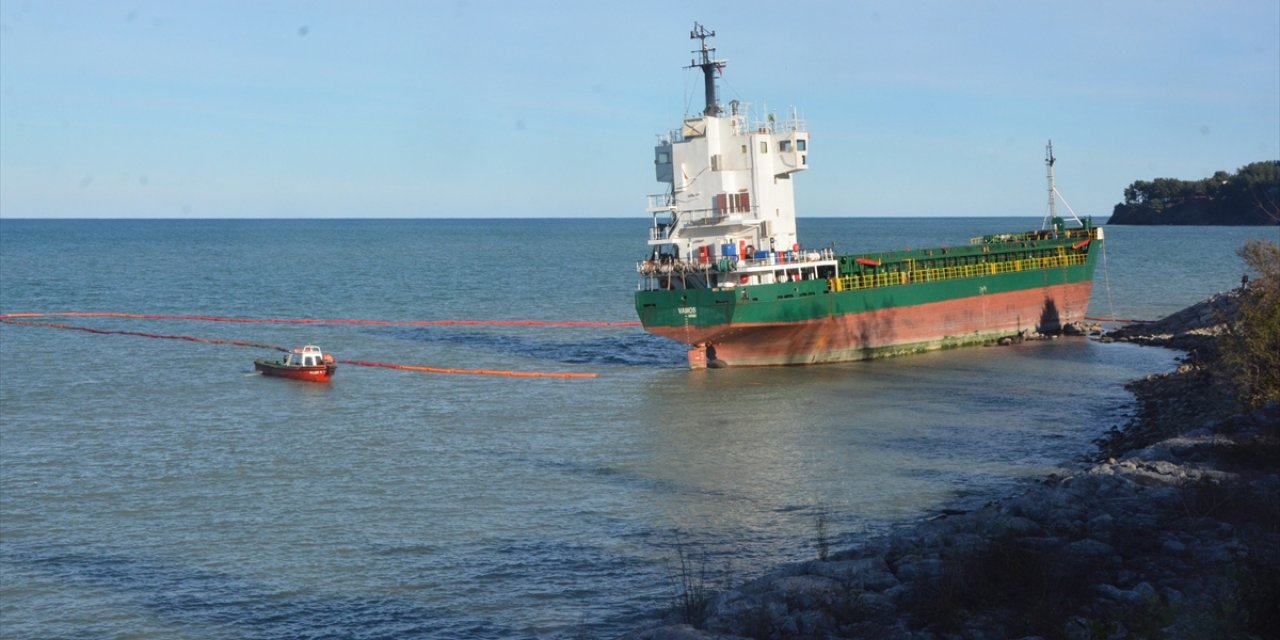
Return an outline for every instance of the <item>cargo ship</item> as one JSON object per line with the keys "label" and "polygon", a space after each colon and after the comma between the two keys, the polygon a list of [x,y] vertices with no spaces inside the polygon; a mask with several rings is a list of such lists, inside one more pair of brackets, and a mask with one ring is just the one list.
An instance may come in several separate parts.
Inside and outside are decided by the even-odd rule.
{"label": "cargo ship", "polygon": [[1093,269],[1104,237],[1103,229],[1070,213],[1071,225],[1057,215],[1051,142],[1046,151],[1050,207],[1039,230],[977,237],[960,246],[851,255],[802,246],[797,238],[793,180],[808,168],[809,134],[794,108],[788,117],[750,117],[750,109],[736,100],[720,105],[716,81],[727,65],[707,42],[716,35],[697,23],[689,36],[700,43],[688,68],[701,70],[706,108],[699,114],[685,117],[679,128],[659,137],[654,160],[657,181],[666,184],[666,192],[648,196],[647,211],[652,215],[647,254],[636,266],[639,276],[634,306],[646,331],[687,344],[690,368],[819,364],[859,360],[986,343],[1038,333],[1050,335],[1084,319],[1091,293]]}

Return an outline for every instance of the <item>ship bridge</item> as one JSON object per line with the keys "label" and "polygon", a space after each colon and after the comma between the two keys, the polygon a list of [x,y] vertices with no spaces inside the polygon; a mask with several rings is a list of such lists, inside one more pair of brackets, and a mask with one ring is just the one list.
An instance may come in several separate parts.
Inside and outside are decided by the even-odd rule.
{"label": "ship bridge", "polygon": [[768,273],[749,271],[782,260],[803,261],[822,254],[801,249],[796,233],[793,175],[808,168],[809,134],[795,109],[784,119],[772,114],[752,117],[751,105],[734,100],[724,108],[717,99],[716,79],[727,65],[706,42],[715,35],[696,24],[691,36],[702,43],[689,67],[702,70],[707,103],[701,114],[685,117],[679,127],[661,136],[654,150],[655,179],[667,187],[662,193],[649,195],[646,208],[653,218],[648,240],[649,254],[645,263],[679,265],[694,270],[711,263],[737,283],[768,280]]}

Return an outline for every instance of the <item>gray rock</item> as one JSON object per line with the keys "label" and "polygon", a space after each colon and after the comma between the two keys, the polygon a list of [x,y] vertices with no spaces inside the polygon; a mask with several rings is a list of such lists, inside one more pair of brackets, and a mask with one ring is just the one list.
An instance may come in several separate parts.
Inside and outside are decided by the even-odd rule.
{"label": "gray rock", "polygon": [[1235,559],[1235,553],[1233,553],[1231,546],[1227,544],[1212,544],[1202,547],[1195,547],[1192,552],[1197,561],[1206,564],[1224,564],[1230,562]]}
{"label": "gray rock", "polygon": [[1040,534],[1044,531],[1041,526],[1032,520],[1014,515],[1010,515],[996,519],[993,527],[998,531],[1011,533],[1017,536],[1028,536]]}
{"label": "gray rock", "polygon": [[793,606],[802,609],[816,609],[829,606],[843,590],[840,583],[830,578],[810,575],[801,575],[784,577],[773,581],[770,585],[771,591],[778,594],[787,602]]}
{"label": "gray rock", "polygon": [[800,634],[800,626],[797,620],[791,616],[786,616],[781,622],[780,627],[774,635],[786,638],[798,637]]}
{"label": "gray rock", "polygon": [[1159,601],[1159,596],[1155,588],[1147,582],[1142,582],[1134,586],[1131,591],[1140,598],[1142,602],[1150,604]]}
{"label": "gray rock", "polygon": [[1123,602],[1127,601],[1129,593],[1111,584],[1095,584],[1092,588],[1094,592],[1117,602]]}
{"label": "gray rock", "polygon": [[1145,582],[1138,586],[1146,588],[1142,590],[1137,589],[1125,590],[1110,584],[1095,584],[1092,589],[1097,593],[1116,602],[1129,606],[1138,606],[1149,602],[1149,598],[1158,598],[1153,588]]}
{"label": "gray rock", "polygon": [[1089,538],[1085,538],[1068,544],[1064,550],[1067,555],[1082,558],[1098,558],[1109,557],[1115,555],[1116,551],[1110,544]]}
{"label": "gray rock", "polygon": [[1074,616],[1065,623],[1062,636],[1068,640],[1096,640],[1097,638],[1093,631],[1093,620],[1082,616]]}
{"label": "gray rock", "polygon": [[935,558],[924,558],[905,562],[900,562],[896,569],[895,574],[898,580],[905,582],[940,576],[945,568],[945,564],[942,560]]}
{"label": "gray rock", "polygon": [[984,548],[988,543],[990,536],[989,534],[965,533],[958,533],[943,539],[944,547],[961,551],[969,551]]}
{"label": "gray rock", "polygon": [[1086,524],[1087,529],[1090,535],[1097,535],[1108,536],[1115,530],[1115,517],[1109,513],[1104,512],[1089,519]]}
{"label": "gray rock", "polygon": [[874,591],[882,591],[899,583],[882,557],[874,557],[864,559],[830,562],[814,562],[805,567],[808,573],[832,579],[854,589]]}
{"label": "gray rock", "polygon": [[1017,543],[1019,546],[1030,551],[1042,553],[1055,552],[1066,546],[1067,542],[1064,538],[1056,536],[1029,536],[1017,538]]}
{"label": "gray rock", "polygon": [[836,625],[832,617],[820,611],[802,611],[790,616],[802,637],[821,637],[833,630]]}

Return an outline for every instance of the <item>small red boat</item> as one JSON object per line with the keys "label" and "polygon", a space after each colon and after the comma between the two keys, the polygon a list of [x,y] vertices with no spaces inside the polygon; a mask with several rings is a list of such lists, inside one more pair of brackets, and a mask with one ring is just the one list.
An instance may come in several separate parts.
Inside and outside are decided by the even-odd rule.
{"label": "small red boat", "polygon": [[307,345],[299,349],[293,349],[282,358],[275,360],[262,358],[255,360],[255,369],[267,376],[281,377],[299,380],[329,383],[336,371],[336,362],[332,355],[323,353],[319,348],[313,345]]}

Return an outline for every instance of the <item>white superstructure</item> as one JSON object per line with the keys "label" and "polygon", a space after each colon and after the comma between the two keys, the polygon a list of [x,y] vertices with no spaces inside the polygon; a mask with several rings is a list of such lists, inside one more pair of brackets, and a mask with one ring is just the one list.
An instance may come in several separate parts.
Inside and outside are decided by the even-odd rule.
{"label": "white superstructure", "polygon": [[[747,269],[830,259],[829,255],[802,252],[797,240],[793,175],[808,168],[809,135],[795,111],[782,120],[771,115],[753,120],[747,107],[735,100],[725,109],[717,101],[715,80],[728,61],[716,60],[705,39],[715,35],[696,23],[691,38],[702,41],[690,66],[702,69],[707,105],[701,114],[685,118],[680,128],[661,137],[654,157],[656,180],[667,184],[667,192],[649,196],[648,210],[653,216],[649,259],[641,264],[641,272],[662,273],[664,265],[676,265],[676,270],[742,274],[747,277],[709,277],[701,286],[748,284],[778,281],[785,273],[766,278],[748,276]],[[797,279],[809,275],[797,273]]]}

